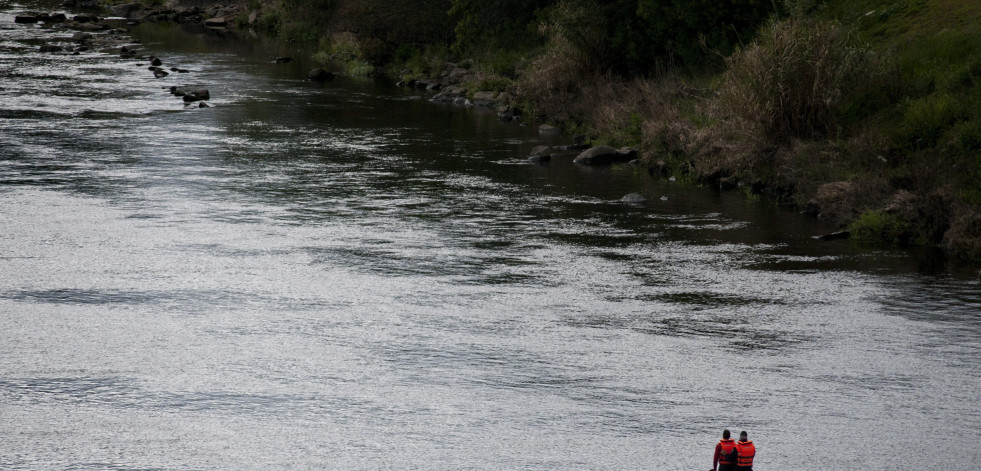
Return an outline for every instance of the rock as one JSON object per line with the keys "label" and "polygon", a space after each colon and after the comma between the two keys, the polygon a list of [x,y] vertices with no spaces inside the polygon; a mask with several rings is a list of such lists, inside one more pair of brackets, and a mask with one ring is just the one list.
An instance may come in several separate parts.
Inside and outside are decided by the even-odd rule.
{"label": "rock", "polygon": [[72,41],[81,43],[82,42],[91,40],[94,36],[92,34],[85,32],[76,32],[72,37]]}
{"label": "rock", "polygon": [[171,67],[169,70],[172,72],[177,72],[180,70],[176,67]]}
{"label": "rock", "polygon": [[200,101],[198,107],[201,108],[207,108],[211,106],[208,104],[202,101],[201,103]]}
{"label": "rock", "polygon": [[169,75],[169,73],[163,70],[159,69],[153,71],[155,78],[163,78]]}
{"label": "rock", "polygon": [[492,91],[481,91],[473,94],[471,100],[475,106],[484,107],[495,107],[496,101],[497,93]]}
{"label": "rock", "polygon": [[68,28],[80,31],[97,32],[103,31],[111,28],[108,24],[96,23],[82,23],[74,22],[66,24]]}
{"label": "rock", "polygon": [[110,8],[112,12],[116,15],[126,18],[130,18],[133,14],[133,13],[142,9],[142,5],[138,3],[125,3],[127,4],[115,5]]}
{"label": "rock", "polygon": [[48,16],[45,20],[45,22],[50,23],[62,23],[67,21],[67,16],[63,13],[55,13]]}
{"label": "rock", "polygon": [[248,23],[249,25],[253,25],[255,24],[257,19],[258,19],[258,12],[259,11],[255,10],[250,13],[250,14],[248,18]]}
{"label": "rock", "polygon": [[72,18],[72,20],[78,23],[82,23],[99,22],[99,17],[92,15],[88,15],[82,14],[84,15],[77,15]]}
{"label": "rock", "polygon": [[177,72],[180,73],[189,73],[190,71],[186,69],[178,69]]}
{"label": "rock", "polygon": [[550,146],[537,146],[531,149],[530,156],[551,156],[553,153],[553,148]]}
{"label": "rock", "polygon": [[39,22],[37,15],[32,15],[24,14],[15,16],[15,23],[24,24],[31,24]]}
{"label": "rock", "polygon": [[620,201],[624,203],[631,204],[638,204],[642,203],[646,201],[645,197],[638,193],[630,193],[621,198]]}
{"label": "rock", "polygon": [[155,71],[160,69],[159,67],[153,66],[149,66],[146,68],[150,71]]}
{"label": "rock", "polygon": [[335,78],[334,74],[321,67],[319,68],[315,68],[308,72],[307,76],[307,80],[315,81],[320,82],[324,82],[332,80]]}
{"label": "rock", "polygon": [[539,135],[557,135],[561,133],[560,129],[554,126],[544,124],[539,126]]}
{"label": "rock", "polygon": [[40,47],[39,51],[43,53],[50,53],[59,52],[63,50],[62,46],[46,44]]}
{"label": "rock", "polygon": [[626,148],[619,150],[607,145],[601,145],[592,148],[581,153],[574,159],[574,163],[582,165],[590,165],[595,166],[626,162],[633,160],[636,156],[636,151],[630,148]]}
{"label": "rock", "polygon": [[443,89],[430,100],[436,102],[455,103],[458,98],[465,98],[467,93],[467,89],[455,85],[451,85]]}
{"label": "rock", "polygon": [[209,100],[211,95],[207,89],[198,89],[183,95],[183,101],[186,103],[191,103],[196,101]]}
{"label": "rock", "polygon": [[162,66],[162,64],[163,64],[161,59],[154,57],[153,57],[151,61],[151,65],[158,67]]}
{"label": "rock", "polygon": [[533,155],[528,158],[529,163],[536,164],[542,164],[549,163],[552,159],[552,155]]}
{"label": "rock", "polygon": [[440,83],[436,82],[432,82],[426,87],[426,91],[438,91],[442,89],[442,85]]}
{"label": "rock", "polygon": [[851,235],[849,231],[842,231],[821,235],[814,238],[824,241],[828,241],[846,239],[850,238]]}
{"label": "rock", "polygon": [[292,61],[292,57],[288,56],[285,56],[281,57],[277,57],[274,59],[274,63],[288,63]]}
{"label": "rock", "polygon": [[638,151],[631,147],[623,147],[617,151],[623,156],[623,160],[628,162],[637,158],[638,154]]}
{"label": "rock", "polygon": [[204,20],[205,27],[221,28],[225,27],[228,23],[224,17],[215,17]]}

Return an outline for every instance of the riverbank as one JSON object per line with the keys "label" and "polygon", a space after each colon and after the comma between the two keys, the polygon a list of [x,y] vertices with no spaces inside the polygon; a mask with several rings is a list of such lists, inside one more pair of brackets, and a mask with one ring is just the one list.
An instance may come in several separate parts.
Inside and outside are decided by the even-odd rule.
{"label": "riverbank", "polygon": [[632,146],[652,175],[686,180],[725,191],[741,191],[749,198],[770,197],[810,216],[831,222],[859,241],[875,245],[940,247],[956,258],[981,261],[981,90],[977,83],[981,68],[981,9],[967,1],[914,3],[886,0],[794,2],[757,28],[752,40],[741,46],[712,52],[718,59],[691,59],[699,54],[688,50],[686,58],[641,71],[635,62],[609,59],[618,43],[609,35],[616,25],[588,20],[602,13],[569,1],[539,9],[538,32],[510,29],[511,39],[476,37],[463,1],[454,5],[456,24],[444,17],[446,4],[391,7],[334,2],[328,7],[301,1],[292,8],[279,4],[171,0],[158,7],[117,5],[113,9],[133,18],[209,22],[210,27],[262,30],[288,41],[316,44],[313,57],[334,72],[358,75],[386,75],[401,85],[429,90],[437,101],[494,108],[503,120],[532,118],[553,124],[571,136],[585,136],[592,145]]}

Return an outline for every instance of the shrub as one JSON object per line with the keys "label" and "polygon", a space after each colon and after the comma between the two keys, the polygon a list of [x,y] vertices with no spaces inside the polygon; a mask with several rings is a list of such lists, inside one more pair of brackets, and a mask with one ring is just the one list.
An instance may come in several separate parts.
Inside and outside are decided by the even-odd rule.
{"label": "shrub", "polygon": [[891,245],[903,245],[909,242],[911,235],[909,225],[898,216],[881,211],[870,211],[863,214],[850,227],[853,237],[859,240],[880,244]]}
{"label": "shrub", "polygon": [[789,19],[771,24],[762,31],[756,42],[732,55],[726,61],[728,67],[712,108],[713,115],[737,136],[772,144],[786,143],[795,138],[817,138],[835,135],[840,125],[839,112],[843,104],[867,88],[881,84],[883,74],[870,49],[859,43],[852,34],[838,23],[801,19]]}

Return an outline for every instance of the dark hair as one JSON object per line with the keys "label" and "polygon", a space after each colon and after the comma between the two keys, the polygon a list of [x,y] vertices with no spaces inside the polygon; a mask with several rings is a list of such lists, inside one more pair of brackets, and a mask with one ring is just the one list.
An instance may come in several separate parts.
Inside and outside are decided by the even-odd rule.
{"label": "dark hair", "polygon": [[741,431],[740,433],[740,437],[748,437],[748,435],[746,431]]}
{"label": "dark hair", "polygon": [[723,430],[722,435],[723,439],[729,439],[730,437],[730,432],[728,429],[724,429],[726,430]]}

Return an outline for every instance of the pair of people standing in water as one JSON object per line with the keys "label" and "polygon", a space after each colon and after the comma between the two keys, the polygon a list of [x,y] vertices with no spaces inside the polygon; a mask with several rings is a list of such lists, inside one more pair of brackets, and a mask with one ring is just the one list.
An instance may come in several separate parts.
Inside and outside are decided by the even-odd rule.
{"label": "pair of people standing in water", "polygon": [[748,440],[748,436],[746,430],[740,433],[738,442],[731,439],[729,430],[724,430],[722,434],[722,439],[716,446],[713,461],[713,467],[711,471],[752,471],[753,460],[756,453],[755,446],[752,441]]}

